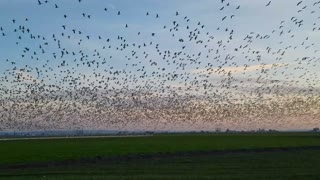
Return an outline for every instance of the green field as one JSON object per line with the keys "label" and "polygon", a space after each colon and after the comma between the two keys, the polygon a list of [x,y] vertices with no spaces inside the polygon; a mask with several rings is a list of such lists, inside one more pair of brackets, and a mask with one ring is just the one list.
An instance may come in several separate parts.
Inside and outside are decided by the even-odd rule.
{"label": "green field", "polygon": [[[89,178],[98,179],[128,179],[151,179],[155,178],[178,179],[203,179],[215,177],[221,179],[237,178],[242,179],[317,179],[320,175],[320,135],[308,133],[281,133],[279,134],[210,134],[196,135],[192,134],[170,135],[158,135],[146,137],[135,137],[79,139],[24,140],[0,141],[0,178],[27,179],[43,178],[50,179],[85,179]],[[241,151],[245,149],[251,149],[251,151]],[[195,152],[187,154],[187,152]]]}

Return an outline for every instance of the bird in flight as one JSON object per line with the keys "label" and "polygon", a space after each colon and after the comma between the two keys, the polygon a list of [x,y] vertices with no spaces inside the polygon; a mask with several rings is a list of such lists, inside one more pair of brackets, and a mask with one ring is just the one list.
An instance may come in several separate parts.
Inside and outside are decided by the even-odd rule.
{"label": "bird in flight", "polygon": [[270,1],[265,5],[268,6],[271,4],[271,1]]}

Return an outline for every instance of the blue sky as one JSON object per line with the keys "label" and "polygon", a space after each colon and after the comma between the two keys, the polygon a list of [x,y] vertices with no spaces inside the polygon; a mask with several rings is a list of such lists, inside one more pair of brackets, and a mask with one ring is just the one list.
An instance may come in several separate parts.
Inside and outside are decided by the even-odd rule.
{"label": "blue sky", "polygon": [[[287,0],[273,1],[270,6],[266,8],[265,5],[269,1],[252,1],[246,0],[230,1],[230,6],[225,8],[222,12],[218,10],[222,7],[220,1],[158,1],[152,0],[140,1],[106,1],[98,0],[88,1],[84,0],[79,4],[76,0],[60,1],[51,1],[47,4],[40,6],[37,5],[37,1],[25,0],[4,0],[0,2],[1,14],[0,18],[1,26],[6,29],[11,30],[15,28],[12,23],[12,19],[16,19],[17,23],[28,25],[34,34],[38,34],[45,36],[62,32],[61,25],[66,25],[69,31],[73,28],[81,29],[84,33],[96,38],[86,44],[82,48],[92,50],[101,47],[101,42],[97,41],[97,36],[100,35],[111,38],[119,35],[123,35],[129,40],[142,42],[142,38],[137,38],[136,33],[141,32],[147,34],[153,32],[160,33],[164,24],[168,24],[175,18],[175,12],[179,11],[181,20],[184,15],[191,19],[191,23],[195,24],[200,21],[205,26],[205,30],[211,33],[218,39],[227,38],[226,33],[220,31],[216,31],[217,27],[224,29],[227,27],[235,30],[234,42],[240,41],[247,34],[251,32],[262,34],[270,34],[273,29],[277,29],[282,20],[288,21],[297,12],[296,3]],[[288,38],[281,38],[282,46],[271,40],[265,41],[255,42],[254,48],[261,49],[269,45],[275,48],[280,48],[293,43],[293,41],[297,43],[308,36],[316,43],[318,37],[317,33],[310,32],[310,27],[316,18],[309,21],[305,20],[304,28],[296,28],[291,23],[286,23],[286,29],[291,29],[296,36],[294,40]],[[9,58],[19,62],[20,57],[18,55],[20,51],[16,47],[16,40],[9,30],[8,37],[1,39],[0,49],[3,59]],[[179,44],[169,42],[170,36],[166,34],[160,37],[156,37],[160,45],[165,44],[171,48],[178,48]],[[26,47],[32,46],[34,43],[25,38],[19,47],[27,46]],[[223,22],[221,20],[225,15],[236,15],[233,20],[228,19]],[[82,13],[90,14],[92,17],[90,20],[82,18]],[[77,50],[80,48],[68,41],[66,45]],[[301,56],[302,53],[309,53],[297,51],[291,52],[296,56]],[[293,61],[294,57],[288,55],[288,59],[283,60],[287,62]],[[265,58],[266,63],[274,63],[272,58]],[[144,35],[143,40],[148,41],[152,39]],[[3,64],[2,71],[9,67],[7,64]],[[158,13],[160,17],[159,19],[152,18]],[[120,63],[114,62],[115,66],[122,67]],[[105,7],[109,9],[106,14],[103,10]],[[30,20],[27,23],[23,21],[26,17]],[[53,4],[58,4],[59,8],[55,9]],[[117,11],[121,11],[121,16],[116,15]],[[242,7],[238,10],[234,10],[238,5]],[[150,13],[149,17],[144,16],[146,12]],[[68,15],[67,19],[62,18],[64,14]],[[298,15],[303,18],[311,16]],[[128,29],[124,28],[125,24],[129,25]],[[315,45],[312,50],[317,49],[317,45]],[[312,11],[311,7],[308,11]]]}
{"label": "blue sky", "polygon": [[[213,93],[216,89],[225,92],[230,91],[236,99],[241,95],[251,96],[256,87],[269,86],[279,90],[289,88],[284,93],[313,88],[313,96],[320,93],[320,82],[319,43],[320,37],[319,4],[313,5],[316,1],[304,1],[297,7],[298,0],[273,0],[270,5],[266,6],[270,0],[227,0],[222,4],[220,0],[83,0],[79,4],[78,0],[51,0],[47,3],[43,0],[39,7],[37,0],[0,0],[0,26],[3,30],[0,34],[0,62],[1,86],[7,89],[13,89],[21,86],[14,87],[14,83],[5,82],[3,78],[13,72],[18,72],[41,84],[58,84],[63,78],[72,79],[86,75],[88,80],[76,80],[83,81],[81,85],[93,87],[103,78],[94,76],[100,73],[106,77],[117,78],[109,82],[109,87],[122,88],[116,82],[124,82],[125,75],[137,76],[137,80],[126,84],[133,89],[138,85],[143,86],[149,83],[152,90],[169,85],[175,88],[179,88],[182,95],[190,84],[196,89],[193,93],[202,95],[205,89],[196,87],[208,82],[217,87],[211,89]],[[242,90],[227,90],[219,86],[222,79],[226,79],[228,71],[233,75],[233,85],[238,85],[241,80],[249,81],[241,84]],[[176,52],[183,51],[176,59],[162,60],[163,55],[158,54],[165,51]],[[205,42],[188,41],[189,32],[195,30],[200,32],[197,37]],[[95,65],[80,64],[81,53],[87,55],[86,62],[93,61],[101,63],[99,67]],[[37,39],[30,39],[29,33],[13,32],[20,26],[25,26]],[[124,38],[129,47],[121,51],[115,48],[124,43],[117,39],[118,35]],[[166,82],[167,76],[152,76],[155,71],[158,75],[179,74],[179,78]],[[58,41],[69,54],[60,58],[61,49],[57,48]],[[173,27],[175,20],[179,24],[177,32]],[[38,76],[35,68],[41,69],[44,73]],[[178,67],[178,61],[185,64],[185,68]],[[22,57],[24,48],[31,49]],[[39,44],[45,49],[45,54],[40,51]],[[217,74],[220,65],[224,73]],[[295,22],[302,21],[303,25],[299,27]],[[279,81],[278,87],[274,86],[273,81]],[[30,69],[30,72],[23,72],[19,69]],[[125,72],[115,76],[114,71]],[[148,78],[139,78],[145,72]],[[191,84],[199,79],[200,85]],[[69,87],[68,83],[59,85]],[[232,31],[232,40],[228,40]],[[157,43],[160,50],[155,49]],[[178,42],[181,38],[185,42]],[[261,73],[264,69],[268,73]],[[119,10],[122,15],[117,15]],[[151,65],[154,61],[157,65]],[[70,78],[70,72],[74,73]],[[201,56],[197,59],[199,52]],[[90,35],[90,39],[85,38]],[[258,79],[260,83],[255,83]],[[215,54],[218,49],[219,53]]]}
{"label": "blue sky", "polygon": [[[117,43],[116,36],[122,36],[130,43],[140,44],[152,42],[164,50],[179,51],[184,44],[189,55],[201,53],[205,55],[206,49],[201,45],[186,42],[182,44],[176,41],[180,38],[186,38],[189,30],[184,27],[188,25],[192,29],[197,28],[198,21],[205,26],[201,33],[200,37],[209,32],[214,38],[207,45],[217,49],[217,41],[222,40],[226,47],[219,52],[221,61],[229,54],[235,58],[223,67],[231,68],[236,65],[242,67],[247,65],[255,67],[261,64],[269,66],[274,63],[287,68],[284,75],[290,76],[290,80],[297,80],[307,69],[311,79],[318,77],[318,65],[315,58],[311,64],[302,64],[307,68],[299,71],[296,67],[301,66],[300,60],[304,57],[316,57],[320,52],[314,53],[320,47],[317,43],[319,36],[317,31],[312,31],[313,27],[317,27],[318,18],[317,13],[311,13],[318,8],[311,5],[315,2],[304,2],[297,7],[297,2],[285,0],[274,1],[266,8],[267,0],[256,1],[246,0],[229,0],[224,5],[219,1],[202,0],[198,1],[186,0],[164,1],[155,0],[135,1],[124,0],[120,1],[84,0],[80,3],[76,0],[61,1],[57,0],[51,0],[46,4],[38,5],[37,1],[25,0],[2,0],[0,4],[1,12],[0,21],[6,36],[1,38],[0,49],[1,57],[3,62],[0,71],[4,72],[13,68],[23,68],[26,64],[30,67],[50,67],[54,70],[47,73],[62,73],[58,67],[64,59],[69,65],[64,70],[70,67],[76,67],[72,57],[53,59],[52,53],[60,54],[52,37],[53,33],[60,40],[63,47],[71,52],[77,52],[81,51],[93,54],[96,49],[107,61],[105,68],[79,67],[77,72],[86,73],[98,72],[102,73],[104,69],[111,67],[115,70],[132,69],[133,72],[143,66],[150,72],[154,71],[156,67],[151,67],[148,60],[154,61],[165,68],[167,73],[172,72],[189,73],[193,74],[201,69],[205,70],[205,65],[209,63],[216,69],[220,64],[211,58],[200,58],[201,65],[195,64],[188,64],[185,69],[175,71],[175,66],[159,61],[159,57],[154,49],[147,47],[142,52],[148,52],[148,58],[140,59],[136,69],[126,65],[125,57],[130,55],[131,51],[115,51],[113,47],[104,51],[100,51],[103,46],[107,46]],[[246,43],[243,39],[249,34],[253,37],[271,35],[269,39],[262,40],[256,39],[250,43],[249,51],[260,51],[261,61],[248,61],[247,54],[241,54],[233,50]],[[37,49],[41,41],[49,43],[46,53],[39,55],[40,60],[36,61],[31,60],[30,56],[20,57],[25,46],[31,49]],[[18,28],[18,24],[27,26],[33,35],[39,35],[47,40],[32,40],[26,35],[20,35],[23,40],[18,40],[18,35],[12,31]],[[173,21],[179,22],[181,27],[174,38],[168,30]],[[300,28],[289,20],[293,17],[305,20]],[[232,43],[226,43],[232,29],[234,33]],[[284,76],[278,73],[270,78],[285,80]],[[277,53],[272,55],[265,52],[269,46]],[[73,35],[72,29],[80,30],[83,35]],[[249,70],[248,75],[255,76],[257,72]],[[304,6],[308,6],[301,13],[296,12]],[[90,15],[90,19],[82,17],[82,13]],[[186,15],[191,21],[187,23],[183,21]],[[279,52],[286,51],[279,61]],[[110,44],[105,43],[106,38],[110,39]],[[220,21],[224,16],[229,17],[224,21]],[[82,38],[81,47],[77,44]],[[284,35],[278,36],[283,29]],[[121,16],[117,15],[117,11],[121,11]],[[155,33],[156,37],[151,37],[151,33]],[[35,71],[29,73],[34,77]],[[67,30],[61,29],[64,24]],[[233,19],[229,19],[231,15],[235,15]],[[142,32],[140,36],[136,36],[138,32]],[[102,36],[102,40],[98,40],[98,36]],[[90,36],[90,40],[86,39],[85,36]],[[56,3],[60,8],[54,8]],[[179,11],[179,17],[174,14]],[[319,87],[319,81],[314,86]],[[163,29],[164,24],[169,28]],[[241,76],[239,72],[234,76]],[[63,38],[60,33],[66,34]],[[105,13],[104,8],[109,9]],[[24,19],[28,17],[28,23]],[[43,81],[49,81],[43,77]],[[15,24],[11,23],[14,18]],[[305,82],[301,80],[300,85]],[[13,66],[11,62],[16,62]],[[150,15],[146,16],[147,11]],[[159,18],[154,17],[158,14]],[[67,39],[68,34],[71,38]]]}

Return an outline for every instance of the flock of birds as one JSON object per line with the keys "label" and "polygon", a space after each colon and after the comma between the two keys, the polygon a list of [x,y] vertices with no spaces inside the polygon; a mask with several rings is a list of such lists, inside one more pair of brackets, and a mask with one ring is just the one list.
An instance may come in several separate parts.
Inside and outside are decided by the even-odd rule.
{"label": "flock of birds", "polygon": [[[81,21],[78,27],[71,23],[73,14],[57,14],[62,19],[56,33],[51,34],[30,28],[29,23],[33,19],[12,19],[8,28],[0,23],[0,43],[9,41],[15,44],[17,57],[1,57],[1,64],[7,68],[0,75],[0,130],[12,130],[77,129],[81,128],[96,129],[167,129],[171,127],[183,127],[206,129],[210,123],[211,128],[228,124],[235,128],[253,123],[282,125],[286,127],[290,123],[300,124],[320,121],[320,72],[311,70],[320,68],[319,50],[308,33],[301,33],[301,31],[320,32],[320,27],[316,21],[309,27],[304,24],[310,16],[316,16],[320,7],[320,1],[296,1],[297,11],[287,19],[279,20],[278,27],[265,34],[248,30],[244,36],[232,25],[243,5],[231,3],[227,0],[221,0],[221,6],[217,10],[222,16],[219,25],[211,32],[207,30],[207,25],[177,11],[167,15],[154,12],[142,12],[140,18],[162,27],[156,30],[145,27],[139,32],[129,21],[117,27],[119,34],[105,34],[95,28],[89,32],[81,23],[95,21],[97,17],[87,12],[78,15]],[[35,0],[38,8],[60,9],[64,5],[62,1],[48,0]],[[101,7],[100,11],[113,18],[125,16],[123,11],[105,7]],[[299,50],[310,52],[309,56],[291,55]],[[282,120],[288,117],[301,118],[290,122]],[[272,8],[273,1],[266,1],[265,8]],[[158,20],[165,16],[168,23],[160,24]],[[264,44],[264,49],[256,48],[255,44]],[[74,0],[81,7],[83,0]],[[288,57],[295,60],[288,63]],[[195,125],[206,124],[206,127]],[[303,118],[309,118],[310,122]]]}

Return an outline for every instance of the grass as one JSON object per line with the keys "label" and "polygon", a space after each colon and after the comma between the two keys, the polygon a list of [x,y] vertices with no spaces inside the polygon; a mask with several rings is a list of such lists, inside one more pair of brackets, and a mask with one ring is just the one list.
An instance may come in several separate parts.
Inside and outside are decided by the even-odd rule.
{"label": "grass", "polygon": [[[83,164],[78,164],[71,166],[44,167],[40,168],[31,167],[26,169],[7,169],[4,171],[0,169],[0,178],[9,179],[30,179],[46,177],[46,179],[128,179],[203,179],[215,177],[221,179],[228,179],[232,178],[249,179],[315,179],[320,177],[320,150],[290,150],[290,151],[213,154],[194,155],[179,157],[163,157],[159,158],[155,157],[144,159],[128,160],[116,162],[106,162]],[[251,149],[285,147],[297,147],[320,146],[320,138],[319,134],[284,133],[282,134],[217,134],[195,135],[190,134],[180,135],[159,135],[148,137],[99,138],[89,139],[72,139],[0,141],[0,165],[5,166],[10,164],[55,161],[71,159],[87,158],[99,156],[106,157],[118,156],[130,154],[150,154],[158,152],[202,151],[219,150]]]}
{"label": "grass", "polygon": [[0,178],[11,179],[34,179],[46,177],[46,179],[208,179],[214,177],[218,179],[317,179],[320,175],[320,155],[319,151],[307,150],[302,151],[284,152],[269,152],[246,154],[248,153],[241,153],[217,155],[199,155],[188,157],[184,157],[152,159],[113,163],[99,164],[94,164],[83,166],[79,165],[77,166],[61,168],[57,167],[30,169],[7,171],[4,173],[0,173]]}
{"label": "grass", "polygon": [[145,154],[159,152],[199,151],[234,149],[245,149],[279,147],[291,147],[314,146],[320,146],[320,136],[312,134],[248,134],[234,135],[220,134],[194,135],[165,135],[146,137],[99,138],[89,139],[62,139],[28,140],[0,141],[0,164],[8,164],[53,161],[70,159],[87,158],[99,156],[109,156],[133,154]]}

